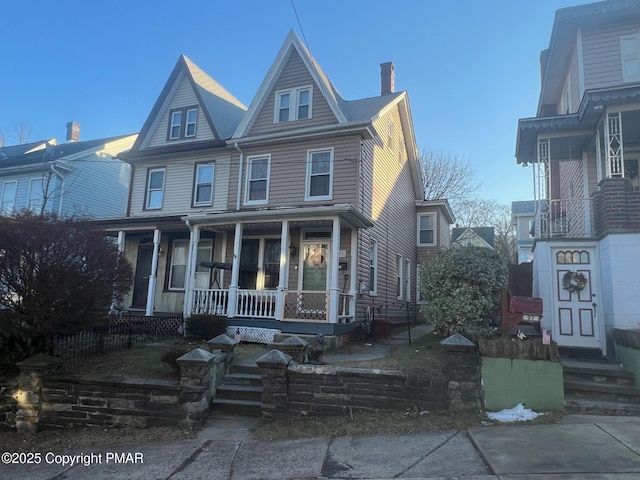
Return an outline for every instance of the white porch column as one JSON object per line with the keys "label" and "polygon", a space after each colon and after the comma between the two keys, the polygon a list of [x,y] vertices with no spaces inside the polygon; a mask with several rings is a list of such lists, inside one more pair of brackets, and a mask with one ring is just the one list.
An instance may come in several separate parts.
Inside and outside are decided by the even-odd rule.
{"label": "white porch column", "polygon": [[188,257],[187,272],[187,276],[185,288],[185,295],[183,307],[183,317],[188,318],[191,314],[193,310],[194,291],[193,291],[196,285],[196,273],[197,251],[200,238],[200,226],[195,226],[191,229],[190,236],[190,245]]}
{"label": "white porch column", "polygon": [[118,253],[121,254],[124,252],[125,246],[126,236],[126,232],[122,231],[118,231],[117,245]]}
{"label": "white porch column", "polygon": [[145,314],[147,316],[152,316],[153,314],[155,296],[155,292],[157,280],[157,273],[158,261],[161,237],[161,232],[159,229],[155,229],[153,239],[153,249],[151,270],[149,278],[149,282]]}
{"label": "white porch column", "polygon": [[241,249],[242,242],[243,226],[239,221],[235,226],[234,243],[234,248],[232,264],[231,281],[229,288],[228,305],[228,309],[227,313],[228,317],[233,317],[236,315],[237,305],[237,297],[239,278],[239,269]]}
{"label": "white porch column", "polygon": [[340,220],[336,216],[333,220],[331,252],[330,253],[331,258],[329,264],[331,269],[330,274],[329,299],[329,323],[337,323],[338,316],[339,294],[338,282],[339,270],[339,258],[340,236]]}
{"label": "white porch column", "polygon": [[358,243],[359,229],[351,229],[351,243],[350,268],[349,272],[350,276],[349,287],[350,300],[349,311],[353,316],[352,320],[356,321],[356,315],[357,273]]}
{"label": "white porch column", "polygon": [[279,280],[277,288],[277,292],[275,309],[276,319],[281,321],[284,317],[284,298],[288,284],[289,254],[289,244],[290,240],[289,229],[289,225],[287,220],[283,220],[281,228],[280,264],[279,275]]}

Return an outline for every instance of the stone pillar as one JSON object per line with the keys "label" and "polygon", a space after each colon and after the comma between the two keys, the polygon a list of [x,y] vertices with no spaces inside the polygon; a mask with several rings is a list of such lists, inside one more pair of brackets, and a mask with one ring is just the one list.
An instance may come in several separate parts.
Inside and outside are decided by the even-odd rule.
{"label": "stone pillar", "polygon": [[211,339],[206,342],[211,353],[219,353],[224,355],[224,374],[229,372],[230,365],[234,357],[234,351],[236,344],[236,342],[226,334],[221,334]]}
{"label": "stone pillar", "polygon": [[261,372],[263,389],[262,398],[262,413],[264,418],[277,418],[285,415],[288,409],[288,378],[287,371],[288,365],[293,361],[292,357],[278,350],[274,349],[257,359],[256,362]]}
{"label": "stone pillar", "polygon": [[179,399],[184,417],[180,424],[186,426],[203,423],[208,416],[208,411],[212,397],[211,388],[215,382],[212,382],[212,369],[218,356],[199,348],[197,348],[180,357],[176,360],[180,368],[180,384],[181,390]]}
{"label": "stone pillar", "polygon": [[20,369],[19,382],[17,396],[16,429],[18,433],[35,433],[41,410],[43,397],[42,393],[45,376],[50,372],[59,368],[62,363],[61,359],[43,353],[39,353],[15,365]]}
{"label": "stone pillar", "polygon": [[459,334],[455,334],[442,341],[441,345],[447,350],[447,372],[449,399],[449,407],[455,409],[482,408],[483,404],[480,365],[480,359],[477,346],[465,337]]}

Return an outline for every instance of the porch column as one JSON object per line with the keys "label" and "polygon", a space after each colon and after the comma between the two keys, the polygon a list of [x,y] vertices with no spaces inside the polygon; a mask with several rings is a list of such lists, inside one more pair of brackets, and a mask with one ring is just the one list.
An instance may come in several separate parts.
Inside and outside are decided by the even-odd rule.
{"label": "porch column", "polygon": [[605,123],[605,138],[607,143],[606,156],[607,160],[606,164],[607,172],[607,178],[616,177],[624,177],[624,164],[623,145],[622,122],[621,112],[614,112],[612,113],[607,113],[607,120]]}
{"label": "porch column", "polygon": [[123,230],[118,232],[117,245],[118,253],[121,255],[124,251],[125,248],[126,234]]}
{"label": "porch column", "polygon": [[339,218],[334,218],[333,221],[331,250],[330,255],[330,263],[329,263],[331,270],[330,276],[329,297],[329,307],[328,311],[329,317],[329,323],[337,323],[338,316],[339,294],[338,280],[339,270],[339,258],[340,236],[340,222]]}
{"label": "porch column", "polygon": [[358,241],[359,229],[351,229],[351,244],[350,248],[351,250],[350,263],[351,263],[349,272],[350,276],[349,287],[349,312],[352,316],[352,321],[356,321],[356,305],[357,283],[357,270],[358,248]]}
{"label": "porch column", "polygon": [[200,238],[200,226],[195,226],[191,229],[190,236],[190,245],[188,257],[187,272],[187,278],[185,288],[185,295],[183,307],[183,317],[188,318],[191,314],[193,310],[194,293],[194,289],[196,285],[197,251]]}
{"label": "porch column", "polygon": [[233,317],[236,315],[237,305],[237,297],[239,277],[239,269],[241,249],[242,242],[243,226],[239,221],[235,226],[233,259],[232,263],[231,282],[229,288],[228,304],[227,317]]}
{"label": "porch column", "polygon": [[277,292],[275,309],[276,319],[279,320],[283,320],[284,316],[284,298],[288,284],[289,252],[289,226],[287,220],[282,220],[281,235],[279,280],[277,288]]}
{"label": "porch column", "polygon": [[155,292],[157,280],[157,270],[161,236],[161,232],[159,229],[155,229],[153,239],[153,249],[151,270],[149,278],[149,282],[145,314],[147,316],[153,316],[153,311],[155,296]]}

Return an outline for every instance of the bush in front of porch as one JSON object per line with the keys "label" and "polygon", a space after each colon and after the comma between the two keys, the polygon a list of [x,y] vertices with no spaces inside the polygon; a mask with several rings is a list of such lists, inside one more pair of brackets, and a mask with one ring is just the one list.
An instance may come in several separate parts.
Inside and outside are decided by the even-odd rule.
{"label": "bush in front of porch", "polygon": [[187,318],[186,323],[188,336],[195,337],[205,341],[212,339],[226,332],[227,326],[227,318],[223,316],[204,314],[194,314]]}
{"label": "bush in front of porch", "polygon": [[444,334],[461,333],[471,337],[484,337],[493,334],[495,330],[491,324],[500,305],[502,289],[508,284],[508,269],[504,258],[490,248],[468,246],[470,247],[454,247],[442,250],[425,262],[420,269],[420,286],[422,297],[426,300],[421,309],[426,319]]}

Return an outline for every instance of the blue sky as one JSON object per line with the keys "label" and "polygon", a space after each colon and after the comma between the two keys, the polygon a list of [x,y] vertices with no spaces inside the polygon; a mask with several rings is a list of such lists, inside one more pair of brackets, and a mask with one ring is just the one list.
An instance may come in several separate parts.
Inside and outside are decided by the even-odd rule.
{"label": "blue sky", "polygon": [[588,2],[581,0],[473,0],[451,1],[419,0],[294,0],[302,30],[297,21],[291,0],[192,0],[185,2],[158,0],[110,0],[105,2],[57,0],[26,0],[5,3],[1,10],[0,47],[2,70],[0,77],[0,129],[4,131],[6,146],[18,143],[13,131],[19,122],[30,127],[30,141],[53,137],[64,142],[68,120],[81,123],[81,141],[136,132],[141,128],[180,54],[184,54],[248,106],[290,29],[296,31],[343,97],[349,100],[380,95],[380,63],[393,61],[396,73],[396,91],[408,90],[418,146],[468,158],[481,182],[480,197],[504,203],[532,198],[532,172],[515,164],[514,153],[518,118],[535,116],[539,91],[539,53],[548,46],[555,10]]}

